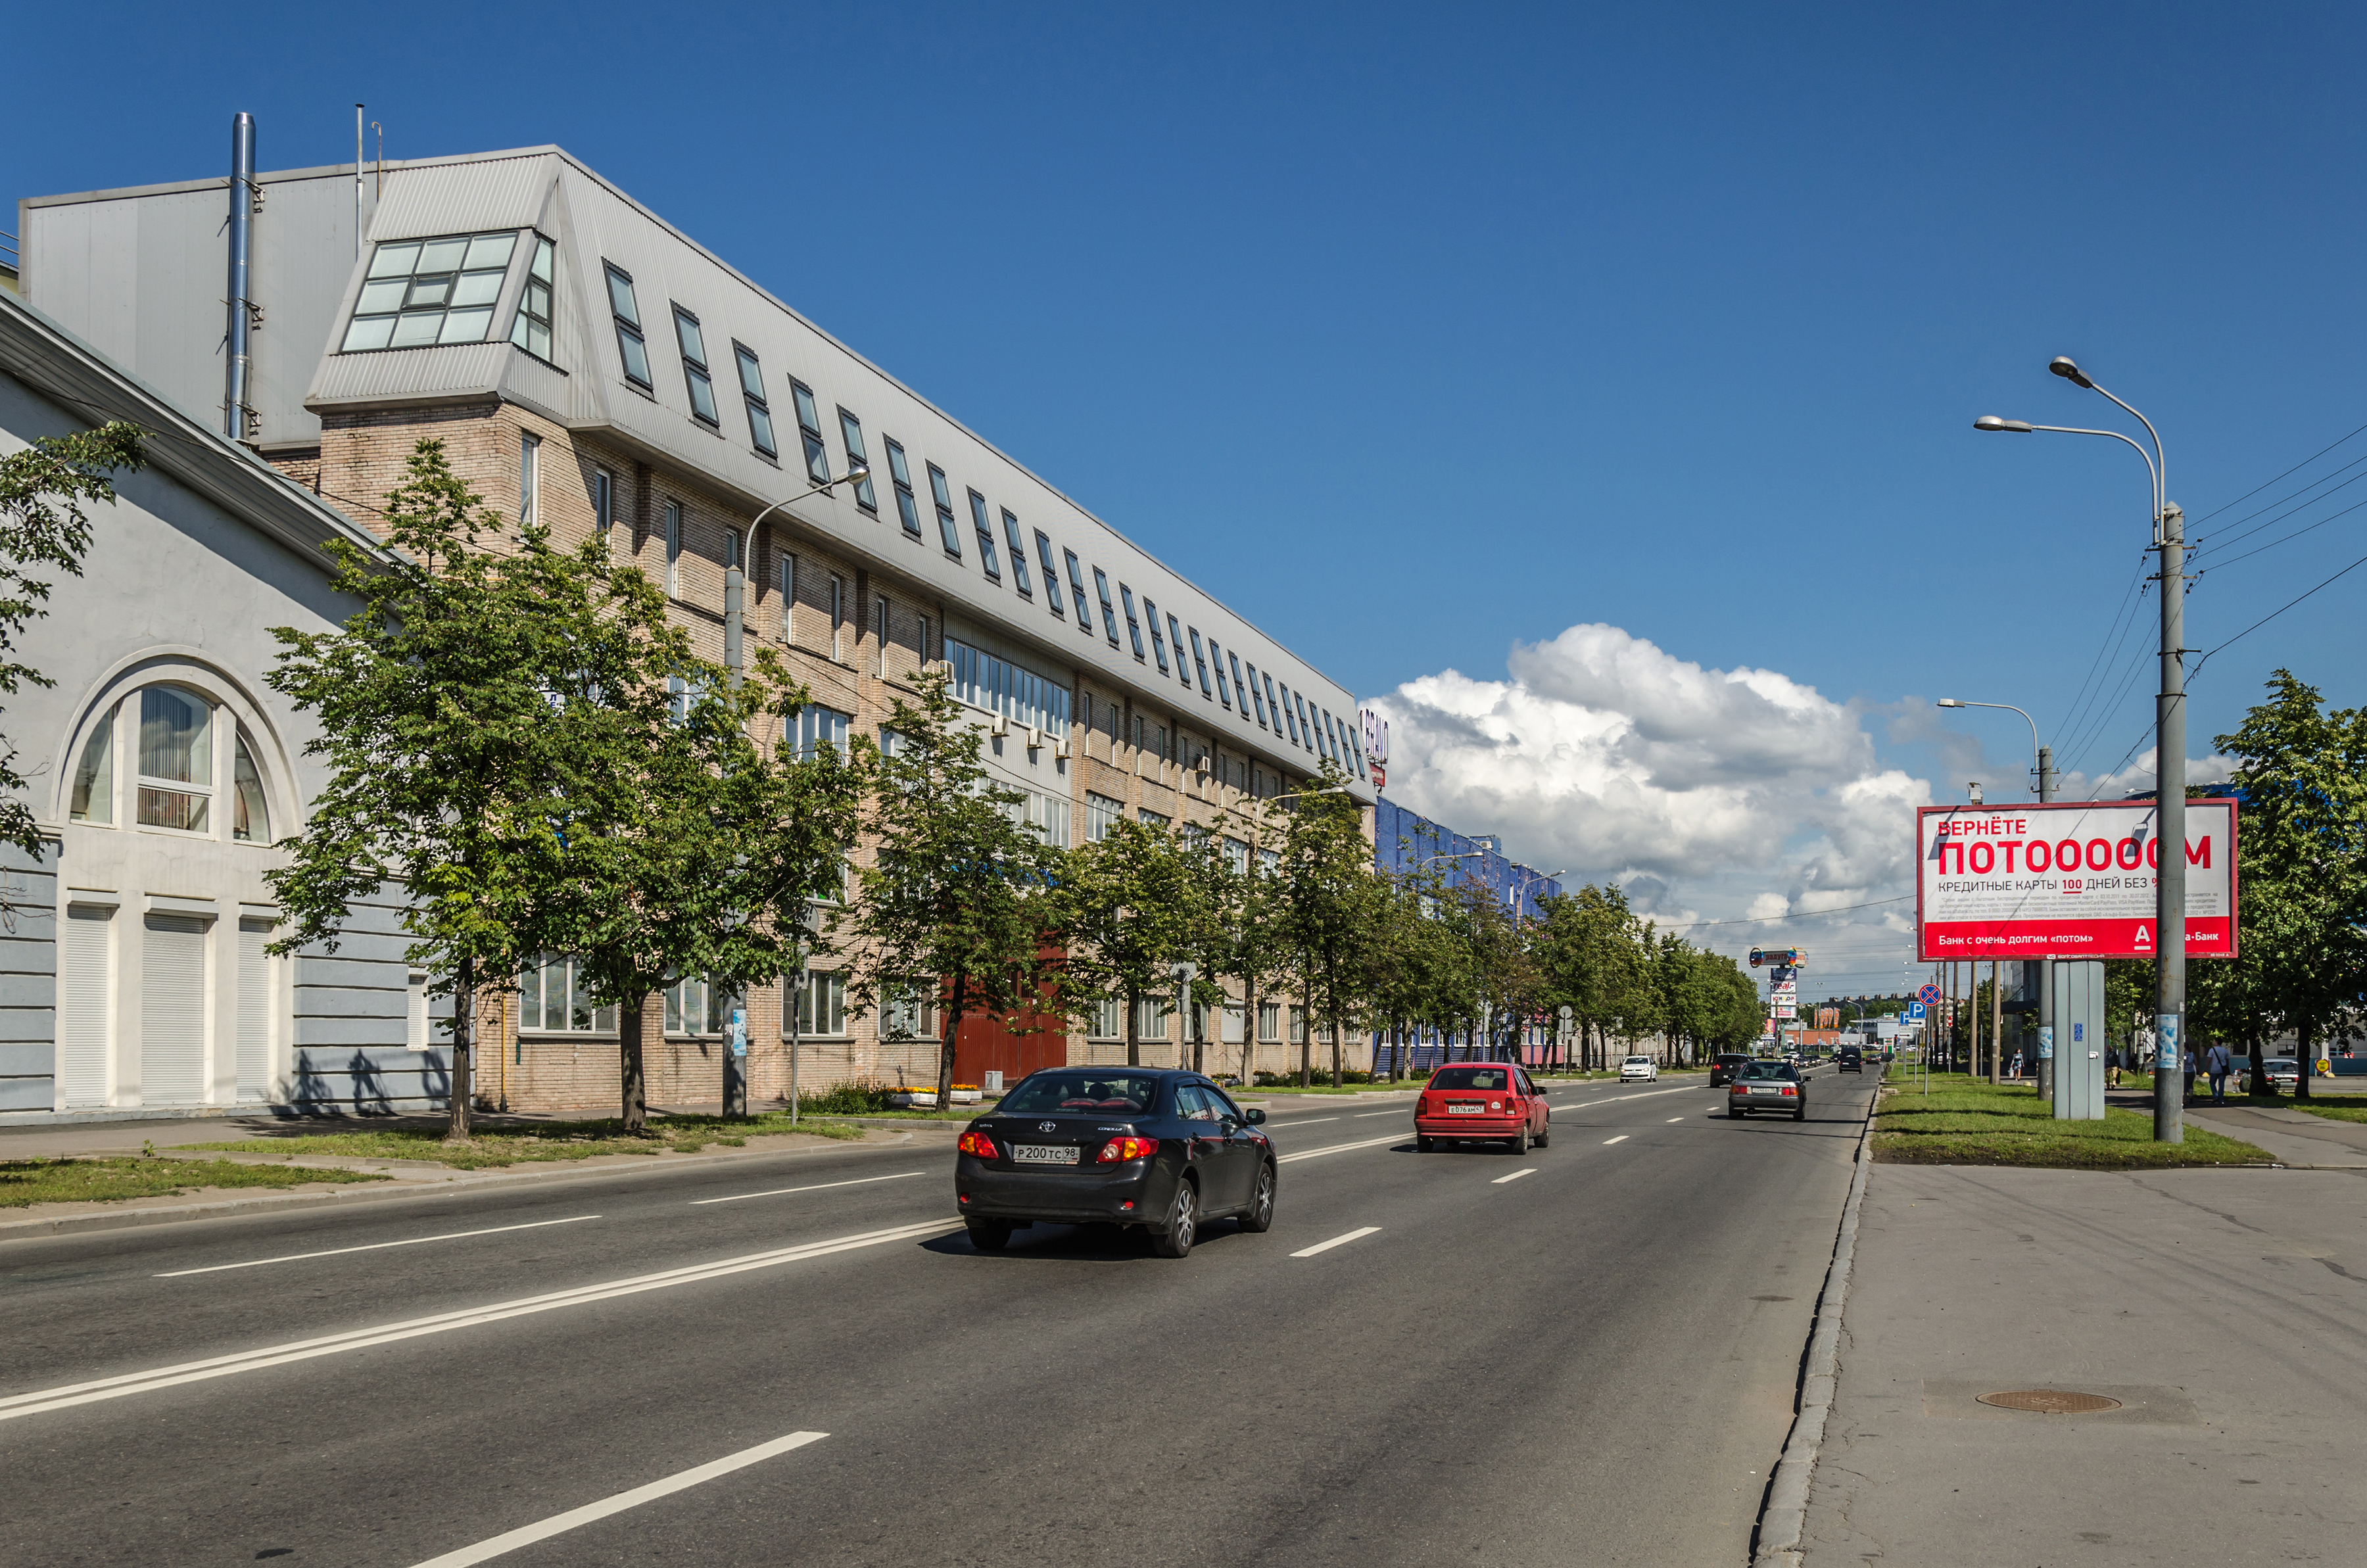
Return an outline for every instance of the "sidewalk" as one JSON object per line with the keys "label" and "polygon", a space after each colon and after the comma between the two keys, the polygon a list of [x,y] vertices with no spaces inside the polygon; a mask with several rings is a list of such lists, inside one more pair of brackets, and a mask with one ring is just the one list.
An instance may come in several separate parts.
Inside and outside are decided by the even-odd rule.
{"label": "sidewalk", "polygon": [[[1924,1568],[2076,1564],[2083,1568],[2301,1561],[2359,1562],[2367,1490],[2367,1178],[2338,1170],[2176,1170],[2135,1175],[1880,1164],[1871,1170],[1843,1322],[1836,1398],[1810,1490],[1801,1562],[1818,1568],[1890,1562]],[[2033,1415],[1979,1404],[1982,1393],[2047,1389],[2103,1394],[2122,1407],[2098,1415]]]}

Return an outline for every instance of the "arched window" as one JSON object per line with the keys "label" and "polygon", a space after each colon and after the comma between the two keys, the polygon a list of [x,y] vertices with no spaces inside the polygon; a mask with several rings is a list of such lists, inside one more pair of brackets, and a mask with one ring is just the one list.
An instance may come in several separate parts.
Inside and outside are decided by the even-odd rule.
{"label": "arched window", "polygon": [[210,705],[183,687],[152,686],[140,693],[138,824],[203,834],[209,832],[212,775],[212,710]]}
{"label": "arched window", "polygon": [[68,807],[69,820],[96,826],[125,826],[261,844],[273,841],[269,794],[258,759],[265,754],[231,706],[178,683],[156,683],[129,694],[102,716],[84,740],[74,768]]}

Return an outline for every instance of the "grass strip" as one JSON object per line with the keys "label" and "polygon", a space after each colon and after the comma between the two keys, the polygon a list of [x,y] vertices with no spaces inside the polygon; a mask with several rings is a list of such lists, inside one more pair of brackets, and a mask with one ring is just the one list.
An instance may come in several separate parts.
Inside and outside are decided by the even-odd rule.
{"label": "grass strip", "polygon": [[119,1156],[0,1161],[0,1207],[24,1207],[39,1203],[115,1201],[188,1193],[207,1188],[294,1188],[311,1184],[385,1180],[382,1175],[341,1170],[251,1165],[219,1159],[208,1161]]}
{"label": "grass strip", "polygon": [[2114,1170],[2273,1164],[2272,1156],[2250,1145],[2190,1124],[2180,1145],[2154,1143],[2151,1115],[2108,1108],[2102,1121],[2056,1121],[2049,1100],[2037,1096],[2034,1084],[1989,1085],[1984,1077],[1934,1072],[1930,1078],[1931,1093],[1922,1093],[1920,1073],[1886,1089],[1880,1102],[1873,1141],[1874,1157],[1880,1162]]}
{"label": "grass strip", "polygon": [[785,1111],[746,1118],[676,1114],[650,1120],[645,1135],[629,1134],[618,1119],[480,1125],[467,1144],[447,1143],[440,1127],[386,1127],[323,1134],[305,1134],[179,1145],[197,1150],[427,1161],[462,1169],[498,1168],[522,1162],[576,1160],[603,1156],[697,1153],[709,1145],[739,1147],[751,1136],[799,1133],[840,1140],[861,1139],[865,1130],[850,1123],[803,1117],[793,1129]]}

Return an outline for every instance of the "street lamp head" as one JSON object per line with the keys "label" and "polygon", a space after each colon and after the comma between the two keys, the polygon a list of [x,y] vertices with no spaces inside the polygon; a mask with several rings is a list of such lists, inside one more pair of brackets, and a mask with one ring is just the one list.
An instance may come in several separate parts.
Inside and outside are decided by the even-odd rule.
{"label": "street lamp head", "polygon": [[1978,431],[1993,433],[2004,432],[2018,433],[2032,433],[2034,427],[2028,423],[2006,419],[1993,415],[1976,417],[1974,427]]}
{"label": "street lamp head", "polygon": [[2056,356],[2048,367],[2051,373],[2071,381],[2081,389],[2093,389],[2094,384],[2069,356]]}
{"label": "street lamp head", "polygon": [[1965,705],[1960,700],[1950,698],[1938,699],[1936,705],[1942,708],[1959,708]]}
{"label": "street lamp head", "polygon": [[866,462],[857,458],[849,468],[838,483],[856,483],[867,479],[869,475]]}

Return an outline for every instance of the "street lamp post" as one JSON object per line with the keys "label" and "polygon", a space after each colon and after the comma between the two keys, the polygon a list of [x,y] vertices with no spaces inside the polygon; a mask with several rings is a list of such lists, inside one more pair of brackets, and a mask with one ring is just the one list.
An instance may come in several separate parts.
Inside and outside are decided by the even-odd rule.
{"label": "street lamp post", "polygon": [[[2042,805],[2053,801],[2055,780],[2050,748],[2040,743],[2034,721],[2026,710],[2009,705],[1945,698],[1937,700],[1941,708],[1991,708],[2017,712],[2029,724],[2033,737],[2038,799]],[[2043,1100],[2051,1097],[2053,1063],[2050,1050],[2055,1021],[2050,960],[2038,959],[2037,967],[2041,1043],[2048,1048],[2040,1055],[2038,1093]]]}
{"label": "street lamp post", "polygon": [[2141,412],[2094,382],[2068,356],[2057,356],[2048,367],[2050,372],[2085,389],[2095,390],[2140,421],[2153,441],[2152,451],[2120,432],[2041,425],[1985,415],[1975,422],[1976,430],[2012,433],[2050,432],[2109,436],[2135,448],[2148,467],[2154,525],[2153,547],[2159,552],[2160,620],[2156,736],[2157,874],[2156,934],[2157,991],[2154,1108],[2155,1140],[2169,1144],[2182,1144],[2182,1099],[2179,1088],[2186,982],[2185,906],[2185,705],[2182,635],[2184,541],[2182,511],[2167,499],[2166,457],[2157,431]]}

